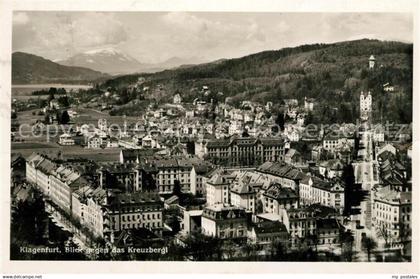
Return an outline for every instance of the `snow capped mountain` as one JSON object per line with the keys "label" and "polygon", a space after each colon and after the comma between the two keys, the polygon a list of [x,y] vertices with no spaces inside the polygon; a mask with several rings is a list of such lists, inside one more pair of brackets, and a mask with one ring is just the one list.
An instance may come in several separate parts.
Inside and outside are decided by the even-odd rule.
{"label": "snow capped mountain", "polygon": [[155,64],[140,63],[139,61],[127,54],[121,51],[111,47],[106,47],[86,51],[82,53],[79,53],[64,60],[56,61],[58,63],[62,65],[84,67],[113,75],[120,74],[124,74],[140,72],[144,73],[161,71],[163,70],[181,66],[201,63],[204,61],[195,57],[189,59],[185,59],[177,57],[173,57],[163,62]]}
{"label": "snow capped mountain", "polygon": [[75,66],[86,67],[95,70],[111,74],[123,74],[137,72],[141,71],[145,65],[141,63],[134,58],[120,51],[113,48],[102,48],[100,49],[96,49],[77,54],[64,60],[57,62],[60,64],[70,66]]}

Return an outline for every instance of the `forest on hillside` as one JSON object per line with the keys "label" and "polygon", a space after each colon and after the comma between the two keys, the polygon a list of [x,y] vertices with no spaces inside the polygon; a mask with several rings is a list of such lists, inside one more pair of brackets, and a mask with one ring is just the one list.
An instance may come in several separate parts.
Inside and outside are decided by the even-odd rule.
{"label": "forest on hillside", "polygon": [[[196,98],[204,98],[200,90],[204,84],[214,93],[210,96],[217,101],[228,101],[235,105],[244,100],[279,103],[284,99],[295,98],[302,102],[305,97],[315,98],[319,105],[317,109],[318,117],[328,122],[341,121],[352,118],[358,111],[359,96],[361,91],[371,91],[374,99],[374,117],[378,120],[389,120],[405,123],[411,122],[412,116],[412,44],[365,39],[331,44],[315,44],[258,53],[235,59],[224,60],[183,68],[168,70],[153,74],[133,74],[110,79],[100,85],[102,89],[120,91],[136,83],[139,77],[145,78],[144,86],[151,88],[144,97],[147,99],[166,100],[178,92],[189,103]],[[370,54],[376,57],[375,69],[368,69],[368,61]],[[391,93],[382,91],[385,83],[395,86],[395,92]]]}

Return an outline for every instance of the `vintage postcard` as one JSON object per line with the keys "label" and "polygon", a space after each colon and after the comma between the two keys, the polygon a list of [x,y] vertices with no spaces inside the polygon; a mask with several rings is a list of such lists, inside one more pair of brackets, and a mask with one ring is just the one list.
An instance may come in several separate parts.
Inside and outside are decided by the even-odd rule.
{"label": "vintage postcard", "polygon": [[350,8],[339,1],[328,7],[328,1],[308,2],[301,7],[270,2],[223,5],[208,8],[202,3],[199,9],[179,1],[177,6],[154,3],[55,2],[27,1],[20,3],[4,2],[7,11],[3,20],[10,27],[2,44],[2,143],[2,171],[5,181],[2,191],[2,262],[5,272],[33,271],[41,273],[79,271],[97,272],[134,271],[170,272],[162,266],[175,267],[172,271],[223,272],[311,271],[386,272],[415,274],[418,270],[418,192],[415,170],[415,144],[416,82],[416,3],[410,2],[353,1],[361,10]]}

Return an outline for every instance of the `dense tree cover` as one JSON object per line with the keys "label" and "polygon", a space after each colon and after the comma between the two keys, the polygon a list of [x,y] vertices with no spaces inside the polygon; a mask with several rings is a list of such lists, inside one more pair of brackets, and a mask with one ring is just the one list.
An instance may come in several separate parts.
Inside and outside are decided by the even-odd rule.
{"label": "dense tree cover", "polygon": [[[332,123],[339,122],[351,122],[359,112],[359,98],[361,90],[372,91],[375,105],[374,110],[375,121],[390,119],[402,123],[410,122],[412,117],[412,45],[401,43],[366,39],[332,44],[316,44],[271,51],[266,51],[235,59],[223,60],[210,63],[164,71],[152,74],[121,76],[107,81],[101,85],[101,89],[113,88],[126,99],[125,88],[136,83],[139,77],[145,78],[144,86],[150,87],[150,91],[145,98],[166,101],[176,92],[180,93],[184,101],[191,101],[197,98],[223,101],[228,96],[232,104],[238,104],[243,100],[259,101],[263,103],[270,101],[276,104],[287,98],[297,98],[301,104],[305,96],[314,98],[321,104],[316,109],[314,122]],[[391,95],[382,93],[382,85],[387,82],[396,86],[398,91]],[[375,55],[377,62],[374,70],[368,69],[368,59],[371,54]],[[204,95],[200,88],[206,84],[211,90],[210,94]],[[129,101],[136,96],[128,96]],[[220,91],[224,95],[216,95]]]}
{"label": "dense tree cover", "polygon": [[34,90],[31,94],[35,96],[46,95],[55,95],[53,94],[63,95],[67,93],[65,89],[63,88],[55,88],[51,87],[49,90],[43,89],[35,91]]}

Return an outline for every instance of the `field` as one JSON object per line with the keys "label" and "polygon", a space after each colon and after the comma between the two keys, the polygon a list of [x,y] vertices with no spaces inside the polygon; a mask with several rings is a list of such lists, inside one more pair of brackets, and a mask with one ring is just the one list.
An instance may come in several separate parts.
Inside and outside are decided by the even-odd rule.
{"label": "field", "polygon": [[38,96],[40,99],[44,99],[48,97],[48,95],[44,95],[36,96],[32,95],[32,92],[37,91],[44,89],[48,89],[52,87],[58,88],[62,88],[66,89],[67,92],[70,93],[74,90],[81,89],[86,89],[90,88],[90,86],[84,85],[77,85],[55,84],[31,84],[29,85],[12,85],[12,98],[17,100],[24,101],[30,99],[38,99]]}
{"label": "field", "polygon": [[26,158],[33,153],[42,153],[54,158],[61,156],[62,159],[76,158],[80,158],[89,159],[98,162],[114,161],[118,161],[119,157],[120,149],[116,148],[108,149],[89,149],[74,145],[75,146],[62,146],[56,143],[27,142],[22,143],[11,143],[11,153],[19,153]]}
{"label": "field", "polygon": [[96,125],[99,119],[106,119],[108,124],[108,125],[115,124],[120,125],[121,128],[124,123],[124,120],[125,122],[126,120],[127,124],[139,122],[137,121],[141,120],[137,117],[133,117],[127,116],[128,117],[118,116],[111,116],[106,112],[104,112],[97,110],[89,108],[76,108],[78,109],[74,109],[78,114],[78,116],[71,120],[76,124],[80,125],[87,124],[94,124]]}

